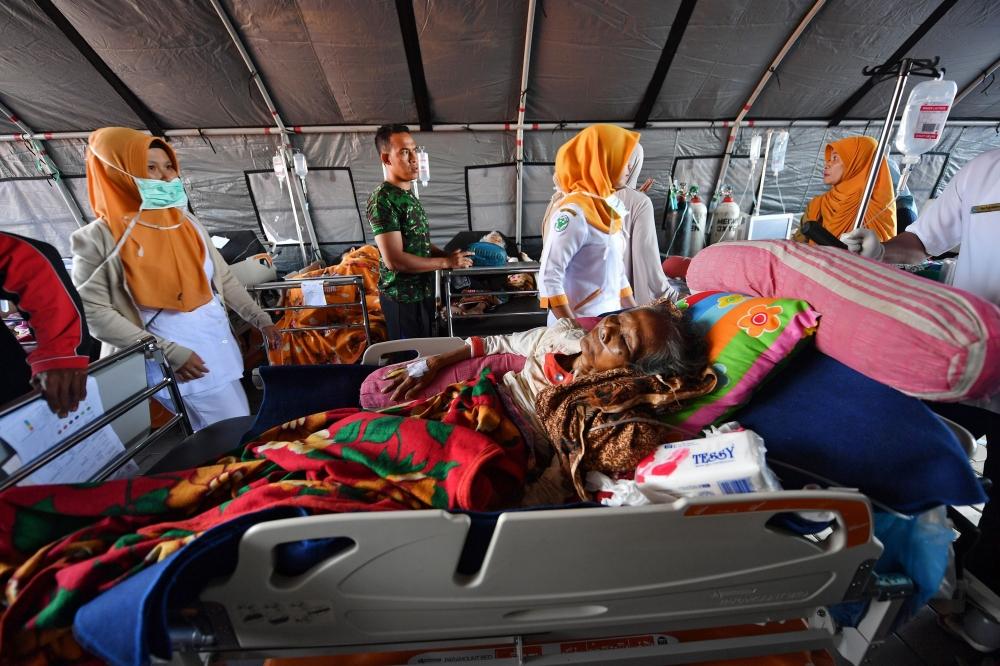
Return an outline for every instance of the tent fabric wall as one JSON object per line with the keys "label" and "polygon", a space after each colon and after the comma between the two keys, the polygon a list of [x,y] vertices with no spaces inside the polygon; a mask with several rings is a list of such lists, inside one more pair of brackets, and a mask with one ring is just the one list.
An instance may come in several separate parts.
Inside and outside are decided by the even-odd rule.
{"label": "tent fabric wall", "polygon": [[[269,170],[280,139],[272,134],[239,134],[239,127],[274,127],[273,120],[223,23],[209,4],[167,0],[154,6],[121,0],[51,0],[79,35],[166,128],[234,127],[230,135],[172,137],[193,209],[211,230],[255,229],[259,223],[245,173]],[[270,91],[282,119],[290,125],[414,123],[418,117],[396,0],[220,0]],[[526,95],[528,122],[629,122],[635,117],[674,26],[681,0],[538,0]],[[528,0],[411,0],[433,124],[511,123],[517,115]],[[733,120],[792,29],[813,5],[813,0],[699,0],[684,29],[649,120]],[[749,111],[749,119],[826,119],[866,81],[861,68],[883,62],[942,6],[941,0],[874,3],[864,0],[829,0],[806,28]],[[106,125],[144,126],[132,110],[33,0],[9,0],[0,6],[0,97],[33,131],[86,131]],[[471,169],[467,167],[514,164],[515,132],[471,131],[414,133],[431,154],[431,183],[420,191],[439,245],[472,222],[475,229],[512,226],[516,168]],[[363,219],[367,196],[382,178],[370,132],[289,135],[292,148],[305,152],[311,167],[310,196],[319,234],[348,242],[371,239]],[[892,83],[877,84],[847,115],[871,121],[867,127],[792,127],[785,171],[765,184],[762,211],[799,210],[822,189],[819,164],[825,143],[855,132],[877,135]],[[938,56],[961,90],[999,57],[995,32],[1000,6],[990,0],[957,0],[908,52],[913,58]],[[645,174],[657,180],[649,195],[661,212],[671,176],[697,183],[706,197],[713,195],[729,129],[721,124],[708,129],[644,129]],[[75,225],[53,199],[54,188],[44,180],[11,180],[41,175],[36,156],[23,141],[0,140],[0,180],[5,194],[0,228],[20,227],[34,218],[42,235],[65,239]],[[911,182],[919,206],[938,191],[969,158],[1000,143],[993,127],[948,127],[938,152],[920,164]],[[530,131],[524,137],[524,235],[535,235],[551,189],[549,162],[574,130]],[[84,175],[84,139],[51,139],[44,144],[85,216],[90,214]],[[1000,119],[1000,99],[989,76],[952,112],[952,119]],[[749,204],[747,145],[756,128],[745,126],[737,133],[734,156],[725,180]],[[255,194],[263,207],[287,215],[287,195],[274,186]],[[15,125],[0,118],[0,133],[19,132]],[[346,171],[323,172],[320,167],[350,168]]]}
{"label": "tent fabric wall", "polygon": [[[415,133],[416,141],[429,149],[432,180],[420,195],[430,219],[434,241],[441,246],[458,232],[469,228],[469,207],[474,229],[512,231],[514,200],[513,134],[509,132],[469,132],[455,133]],[[207,137],[177,137],[173,139],[193,210],[210,230],[260,229],[244,173],[250,171],[269,171],[278,138],[272,136]],[[364,216],[368,195],[382,179],[371,135],[364,133],[295,136],[295,146],[306,154],[310,167],[309,196],[321,241],[354,242],[360,240],[357,222],[359,209],[365,242],[372,241]],[[646,129],[641,132],[646,157],[642,176],[657,180],[650,193],[659,221],[665,202],[666,186],[671,176],[698,184],[706,195],[711,196],[726,135],[721,129]],[[36,219],[46,237],[63,238],[56,246],[67,249],[65,240],[76,226],[55,192],[45,180],[10,180],[14,177],[38,176],[29,152],[11,150],[21,144],[0,144],[0,182],[4,186],[0,229],[24,229],[27,220]],[[802,211],[807,200],[823,191],[820,160],[826,143],[851,134],[878,135],[879,122],[864,128],[791,127],[785,169],[776,178],[768,171],[761,212]],[[981,152],[1000,147],[1000,136],[992,128],[948,128],[938,150],[949,156],[926,156],[911,176],[911,189],[922,210],[935,185],[937,194],[963,164]],[[563,130],[526,132],[524,236],[539,235],[542,214],[552,192],[552,166],[556,151],[574,132]],[[748,208],[756,182],[748,188],[749,162],[746,156],[750,138],[756,130],[746,127],[740,132],[727,179],[742,207]],[[83,141],[49,141],[50,150],[67,174],[83,174]],[[265,201],[255,192],[257,205],[291,214],[286,191],[273,188]],[[67,178],[67,184],[86,216],[91,216],[83,178]],[[350,167],[354,188],[351,196],[345,171],[323,172],[320,167]],[[337,186],[325,187],[321,182],[324,173],[337,175]],[[469,197],[466,201],[466,167],[508,165],[468,169]],[[677,157],[677,172],[670,174]]]}
{"label": "tent fabric wall", "polygon": [[[4,0],[0,5],[0,100],[33,129],[47,131],[89,130],[106,125],[139,126],[139,120],[108,84],[79,54],[69,41],[47,18],[31,0]],[[19,132],[15,126],[0,117],[0,132]]]}
{"label": "tent fabric wall", "polygon": [[558,2],[544,2],[536,19],[534,53],[532,61],[531,92],[528,97],[526,116],[528,120],[589,121],[601,120],[614,121],[633,119],[658,60],[680,2],[675,0],[646,3],[602,0],[562,0]]}
{"label": "tent fabric wall", "polygon": [[811,0],[752,0],[738,3],[702,2],[697,4],[652,114],[657,119],[679,119],[696,118],[715,119],[734,118],[753,90],[763,72],[790,31],[801,20],[812,4]]}
{"label": "tent fabric wall", "polygon": [[[858,88],[866,82],[862,69],[885,61],[936,8],[941,0],[912,0],[908,2],[892,4],[867,0],[844,0],[826,4],[817,18],[809,25],[779,69],[777,79],[766,88],[749,113],[749,118],[827,118]],[[887,104],[881,107],[885,113]]]}
{"label": "tent fabric wall", "polygon": [[[957,4],[905,55],[916,58],[939,56],[946,69],[947,78],[958,81],[960,90],[968,81],[973,80],[1000,56],[1000,4],[994,0],[966,0]],[[851,116],[863,118],[884,116],[888,108],[892,82],[886,82],[865,96],[852,111]],[[997,96],[993,98],[993,113],[982,107],[988,96],[973,94],[957,104],[952,112],[955,117],[995,117],[1000,107]],[[969,48],[968,44],[986,44],[992,42],[995,46],[991,48]]]}

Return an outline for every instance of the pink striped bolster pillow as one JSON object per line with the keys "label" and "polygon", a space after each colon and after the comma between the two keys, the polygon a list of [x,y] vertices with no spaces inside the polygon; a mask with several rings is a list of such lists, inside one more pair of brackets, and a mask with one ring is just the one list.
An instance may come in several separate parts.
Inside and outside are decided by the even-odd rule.
{"label": "pink striped bolster pillow", "polygon": [[837,249],[812,246],[791,241],[739,241],[713,245],[697,254],[686,276],[691,291],[723,290],[769,297],[777,296],[808,301],[822,316],[815,340],[819,350],[875,380],[920,399],[948,402],[987,396],[1000,391],[1000,308],[976,296]]}

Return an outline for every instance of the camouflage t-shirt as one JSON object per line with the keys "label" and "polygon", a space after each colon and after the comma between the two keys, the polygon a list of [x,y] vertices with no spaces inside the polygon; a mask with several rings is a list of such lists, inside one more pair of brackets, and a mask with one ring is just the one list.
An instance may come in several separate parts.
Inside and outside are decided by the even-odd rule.
{"label": "camouflage t-shirt", "polygon": [[[431,243],[427,218],[420,201],[411,193],[384,181],[371,194],[367,203],[367,217],[374,235],[396,231],[401,233],[404,252],[418,256],[431,257]],[[433,295],[433,272],[415,274],[389,270],[384,263],[380,261],[379,291],[400,302],[415,303]]]}

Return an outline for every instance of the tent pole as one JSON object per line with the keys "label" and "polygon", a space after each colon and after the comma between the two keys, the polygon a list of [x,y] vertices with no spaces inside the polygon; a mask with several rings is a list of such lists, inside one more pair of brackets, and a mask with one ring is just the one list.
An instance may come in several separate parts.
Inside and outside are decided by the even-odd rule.
{"label": "tent pole", "polygon": [[749,112],[752,106],[786,56],[810,23],[826,3],[826,0],[815,0],[812,6],[796,27],[765,71],[758,83],[733,122],[728,136],[720,171],[713,190],[713,194],[719,191],[727,174],[737,135],[743,120]]}
{"label": "tent pole", "polygon": [[523,220],[523,176],[524,154],[524,125],[531,50],[532,45],[536,10],[536,0],[529,0],[524,46],[516,135],[516,177],[515,212],[515,241],[519,251],[521,247]]}
{"label": "tent pole", "polygon": [[290,133],[279,112],[258,70],[228,14],[221,4],[219,0],[210,0],[213,8],[219,17],[243,61],[248,69],[278,129],[280,136],[280,153],[285,166],[289,181],[288,193],[295,223],[301,239],[298,216],[295,209],[297,202],[302,214],[303,222],[308,233],[314,256],[321,258],[318,240],[303,192],[290,182],[294,174],[291,145],[289,139]]}
{"label": "tent pole", "polygon": [[992,74],[998,69],[1000,69],[1000,58],[987,67],[973,82],[971,82],[958,93],[952,105],[952,109],[956,105],[963,99],[970,94]]}
{"label": "tent pole", "polygon": [[32,138],[35,136],[31,129],[25,124],[6,106],[0,103],[0,113],[25,133],[23,141],[28,145],[32,152],[39,157],[39,162],[43,169],[55,184],[57,190],[78,227],[82,227],[87,224],[79,207],[62,178],[62,174],[38,139]]}

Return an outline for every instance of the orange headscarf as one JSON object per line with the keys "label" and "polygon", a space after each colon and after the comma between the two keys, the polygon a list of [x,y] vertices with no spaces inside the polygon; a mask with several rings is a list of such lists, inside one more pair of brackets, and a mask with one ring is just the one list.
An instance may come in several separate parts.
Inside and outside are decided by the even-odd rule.
{"label": "orange headscarf", "polygon": [[[144,210],[120,251],[127,285],[137,304],[145,307],[184,311],[191,311],[211,300],[212,294],[203,266],[206,250],[199,233],[178,207],[158,210]],[[141,201],[137,187],[128,174],[141,178],[148,177],[148,151],[155,138],[129,128],[110,127],[96,130],[89,136],[86,166],[89,199],[94,212],[108,225],[116,241],[120,240],[139,209]],[[168,144],[162,142],[173,164],[179,169],[175,153]]]}
{"label": "orange headscarf", "polygon": [[[615,233],[620,230],[622,221],[603,200],[615,192],[615,185],[625,168],[628,160],[640,137],[639,133],[609,124],[597,124],[584,129],[558,149],[556,160],[556,182],[560,190],[568,194],[559,203],[563,205],[573,202],[582,209],[589,224],[605,233]],[[581,192],[586,192],[597,197],[587,196]]]}
{"label": "orange headscarf", "polygon": [[[867,136],[852,136],[827,144],[824,158],[829,161],[832,151],[838,154],[844,166],[843,178],[827,192],[812,199],[806,208],[806,219],[813,220],[821,219],[823,226],[835,236],[851,231],[861,200],[868,173],[877,148],[876,140]],[[869,204],[865,214],[863,225],[873,230],[883,242],[896,235],[896,218],[895,197],[887,163],[884,158],[880,164]]]}

